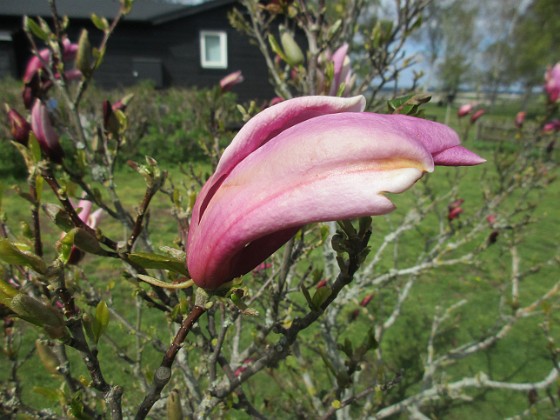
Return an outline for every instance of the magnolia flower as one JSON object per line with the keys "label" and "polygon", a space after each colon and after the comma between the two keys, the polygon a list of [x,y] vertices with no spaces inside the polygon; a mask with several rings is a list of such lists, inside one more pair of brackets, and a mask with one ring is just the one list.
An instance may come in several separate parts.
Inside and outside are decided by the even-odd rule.
{"label": "magnolia flower", "polygon": [[[79,210],[79,217],[85,224],[93,229],[96,229],[103,215],[103,209],[98,209],[92,213],[91,211],[92,207],[92,202],[88,200],[80,200],[77,206],[77,210]],[[78,264],[82,260],[84,256],[84,252],[73,245],[72,246],[68,260],[68,264]],[[61,236],[64,237],[65,233]]]}
{"label": "magnolia flower", "polygon": [[244,80],[243,76],[241,71],[237,71],[232,73],[231,73],[226,76],[220,80],[220,87],[222,92],[225,92],[231,90],[233,86],[243,82]]}
{"label": "magnolia flower", "polygon": [[248,122],[239,132],[221,158],[215,172],[203,187],[194,205],[187,243],[187,266],[191,277],[198,286],[211,290],[250,271],[284,244],[303,226],[310,223],[385,214],[396,208],[385,193],[400,193],[411,187],[424,173],[434,171],[434,165],[474,165],[484,162],[482,158],[462,147],[456,133],[444,125],[404,115],[382,115],[363,112],[366,100],[362,96],[347,98],[317,96],[291,99],[264,110]]}
{"label": "magnolia flower", "polygon": [[483,109],[479,109],[472,115],[470,121],[471,123],[475,123],[480,117],[484,115],[486,111]]}
{"label": "magnolia flower", "polygon": [[548,133],[559,131],[560,131],[560,120],[554,119],[556,120],[553,120],[544,124],[543,129],[542,127],[543,132]]}
{"label": "magnolia flower", "polygon": [[51,160],[57,163],[61,163],[64,156],[64,152],[60,144],[58,135],[54,129],[46,106],[41,100],[36,99],[32,109],[31,118],[31,124],[32,130],[36,137],[42,150]]}
{"label": "magnolia flower", "polygon": [[548,68],[545,74],[545,91],[547,92],[548,98],[551,103],[557,102],[560,98],[560,61],[554,66]]}
{"label": "magnolia flower", "polygon": [[465,104],[461,106],[460,106],[457,112],[458,117],[463,117],[467,115],[472,111],[473,107],[473,105],[471,104]]}
{"label": "magnolia flower", "polygon": [[344,43],[340,48],[338,48],[332,56],[332,61],[334,65],[334,74],[330,89],[329,95],[336,96],[340,88],[344,83],[344,90],[340,96],[348,96],[354,82],[354,77],[352,74],[350,60],[348,56],[348,44]]}
{"label": "magnolia flower", "polygon": [[[27,109],[31,108],[34,102],[35,98],[41,98],[50,88],[53,82],[46,73],[41,71],[45,65],[53,66],[54,77],[59,79],[61,74],[56,71],[52,58],[52,53],[50,49],[43,49],[38,52],[38,55],[32,57],[28,63],[23,77],[24,87],[22,94],[23,101]],[[62,58],[63,61],[73,60],[77,55],[78,45],[70,42],[66,37],[63,41]],[[73,80],[82,78],[82,73],[76,69],[70,69],[64,72],[66,80]]]}
{"label": "magnolia flower", "polygon": [[[39,70],[44,68],[45,63],[51,65],[51,58],[52,54],[50,49],[43,49],[38,52],[38,55],[31,57],[26,67],[23,79],[24,84],[28,84]],[[73,60],[75,57],[78,49],[78,45],[70,42],[66,37],[63,41],[62,60],[64,61]],[[71,78],[81,77],[81,73],[78,73],[74,70],[66,74]]]}
{"label": "magnolia flower", "polygon": [[517,113],[515,119],[515,126],[520,129],[521,128],[522,128],[526,117],[526,113],[525,111],[521,111]]}

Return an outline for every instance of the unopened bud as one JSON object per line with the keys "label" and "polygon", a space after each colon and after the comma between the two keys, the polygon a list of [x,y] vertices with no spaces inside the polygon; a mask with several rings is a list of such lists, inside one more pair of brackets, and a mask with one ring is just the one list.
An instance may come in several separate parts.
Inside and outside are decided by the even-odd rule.
{"label": "unopened bud", "polygon": [[173,389],[169,394],[167,400],[166,409],[167,407],[167,420],[179,420],[183,419],[183,415],[179,391],[177,389]]}
{"label": "unopened bud", "polygon": [[362,307],[366,307],[372,300],[374,296],[371,294],[369,294],[364,297],[360,303],[361,308]]}
{"label": "unopened bud", "polygon": [[32,109],[31,124],[32,128],[41,148],[51,160],[57,163],[61,163],[64,156],[64,152],[60,144],[58,135],[54,129],[46,106],[42,102],[41,100],[36,100]]}
{"label": "unopened bud", "polygon": [[294,39],[291,33],[287,29],[280,25],[280,30],[281,36],[280,38],[283,50],[288,63],[291,66],[296,66],[304,62],[304,56],[302,51]]}
{"label": "unopened bud", "polygon": [[114,108],[108,100],[103,101],[103,126],[106,133],[114,138],[116,138],[118,135],[120,127],[119,121],[116,116],[114,112]]}
{"label": "unopened bud", "polygon": [[88,31],[84,29],[81,33],[79,38],[77,50],[75,63],[76,67],[85,77],[90,77],[92,70],[92,50],[88,35]]}
{"label": "unopened bud", "polygon": [[24,117],[20,115],[17,111],[11,108],[6,104],[5,106],[9,121],[10,125],[11,133],[13,140],[23,145],[27,146],[29,138],[29,134],[31,130],[31,125],[26,121]]}
{"label": "unopened bud", "polygon": [[325,279],[320,280],[316,285],[316,288],[319,289],[328,285],[327,280]]}
{"label": "unopened bud", "polygon": [[36,350],[40,360],[43,365],[48,372],[54,375],[58,375],[60,372],[58,371],[59,361],[57,356],[51,347],[48,342],[38,339],[35,342]]}
{"label": "unopened bud", "polygon": [[460,207],[454,207],[456,208],[452,208],[448,213],[448,220],[450,221],[455,219],[458,218],[461,213],[463,213],[463,209]]}

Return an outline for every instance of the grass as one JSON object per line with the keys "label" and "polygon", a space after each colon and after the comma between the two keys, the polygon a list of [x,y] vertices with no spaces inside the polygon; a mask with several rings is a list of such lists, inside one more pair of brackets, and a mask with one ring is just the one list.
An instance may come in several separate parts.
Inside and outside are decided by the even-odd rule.
{"label": "grass", "polygon": [[[389,368],[406,370],[402,386],[392,392],[394,396],[400,393],[404,397],[418,391],[418,374],[422,369],[429,332],[436,308],[445,308],[461,299],[469,300],[444,327],[436,342],[440,350],[484,336],[493,328],[499,315],[497,309],[511,269],[505,244],[516,239],[513,232],[504,230],[499,238],[499,245],[487,249],[476,266],[461,266],[434,271],[419,278],[397,324],[387,334],[383,346]],[[550,367],[546,339],[539,324],[543,317],[523,320],[509,336],[489,350],[469,358],[446,370],[450,381],[482,371],[488,372],[495,380],[530,381],[539,380]],[[530,196],[539,206],[519,248],[524,270],[558,252],[557,202],[560,192],[559,183],[554,183],[545,191],[536,191]],[[434,403],[434,413],[451,418],[468,418],[476,414],[485,418],[511,416],[527,408],[526,395],[503,391],[469,392],[470,396],[476,397],[476,404],[458,403],[449,406]],[[115,308],[124,309],[128,319],[134,320],[135,285],[125,282],[120,273],[120,265],[110,259],[101,259],[87,256],[81,266],[85,272],[94,273],[93,284]],[[457,170],[466,174],[461,180],[460,197],[465,199],[463,219],[473,218],[475,210],[483,204],[480,177],[486,167],[464,169],[438,168],[428,182],[435,191],[455,185]],[[108,381],[125,385],[125,405],[137,405],[141,396],[130,367],[114,356],[115,349],[102,340],[99,353]],[[172,244],[178,237],[177,225],[170,211],[169,199],[160,193],[152,203],[150,229],[155,247]],[[52,379],[36,358],[32,357],[22,365],[20,378],[32,378],[32,385],[23,390],[23,399],[39,407],[51,407],[53,403],[45,399],[40,387],[52,388]],[[369,317],[361,315],[357,322],[348,324],[342,339],[346,337],[359,344],[374,318],[378,319],[387,315],[387,310],[380,303],[393,301],[395,288],[378,289],[374,302],[368,307]],[[144,179],[126,166],[117,173],[117,183],[126,209],[133,209],[142,199]],[[558,265],[544,266],[522,285],[522,305],[527,305],[557,281]],[[393,217],[376,217],[371,245],[375,249],[382,237],[416,201],[414,192],[393,197],[399,209]],[[401,240],[400,251],[405,261],[410,261],[418,254],[417,243],[437,230],[437,218],[432,214],[417,231],[410,232]],[[298,399],[297,387],[291,395],[280,396],[270,377],[260,374],[247,391],[256,394],[257,406],[269,401]],[[8,188],[3,201],[3,208],[9,225],[17,235],[21,221],[28,221],[24,201]],[[168,340],[168,322],[158,311],[145,311],[141,322],[144,328],[164,341]],[[118,340],[119,348],[128,354],[133,351],[136,338],[114,321],[109,335]],[[496,145],[476,140],[472,129],[466,144],[491,160]],[[46,255],[51,259],[55,254],[52,244],[59,238],[59,230],[48,228],[49,222],[43,215],[42,224],[45,228]],[[127,235],[116,222],[106,219],[101,226],[113,239],[123,240]],[[144,355],[146,374],[150,374],[159,362],[160,354],[147,346]],[[279,375],[290,375],[299,368],[292,357],[280,366]],[[30,327],[25,330],[21,350],[26,352],[38,331]],[[88,377],[77,354],[69,350],[72,367],[81,375]],[[433,106],[427,112],[442,121],[446,110]],[[7,379],[8,365],[5,359],[0,359],[0,379]],[[175,183],[180,183],[185,177],[174,167],[169,172]],[[317,370],[318,384],[329,383],[329,375],[323,370]],[[491,121],[508,121],[501,111],[484,117]],[[308,340],[318,340],[318,333],[314,327],[303,333]],[[382,272],[392,267],[392,261],[385,259],[375,270]],[[54,202],[54,196],[45,190],[44,201]],[[503,207],[506,211],[519,197],[514,197]],[[460,130],[457,120],[452,113],[451,124]],[[345,317],[357,307],[349,305]],[[417,185],[414,189],[419,191],[424,185]]]}

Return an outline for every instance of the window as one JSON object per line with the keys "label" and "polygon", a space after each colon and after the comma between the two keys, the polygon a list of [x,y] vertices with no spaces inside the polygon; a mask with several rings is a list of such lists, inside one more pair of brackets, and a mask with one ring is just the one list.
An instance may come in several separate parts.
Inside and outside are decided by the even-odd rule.
{"label": "window", "polygon": [[225,31],[200,31],[200,38],[201,60],[201,66],[204,68],[209,68],[224,69],[228,67],[227,54],[227,35]]}

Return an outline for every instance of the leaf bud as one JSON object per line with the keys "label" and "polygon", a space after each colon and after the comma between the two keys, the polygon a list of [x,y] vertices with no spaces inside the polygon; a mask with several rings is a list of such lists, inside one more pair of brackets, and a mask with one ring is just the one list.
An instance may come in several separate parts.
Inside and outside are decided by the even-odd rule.
{"label": "leaf bud", "polygon": [[280,25],[280,39],[285,56],[289,65],[292,66],[296,66],[303,63],[304,59],[304,56],[302,51],[294,39],[291,33],[284,27]]}
{"label": "leaf bud", "polygon": [[45,368],[48,372],[54,375],[60,374],[58,368],[59,364],[59,360],[57,356],[49,344],[49,343],[43,340],[38,339],[35,341],[35,345],[38,357]]}
{"label": "leaf bud", "polygon": [[181,401],[179,392],[177,389],[173,389],[169,394],[167,398],[166,409],[167,407],[167,420],[179,420],[183,419],[183,414],[181,405]]}

